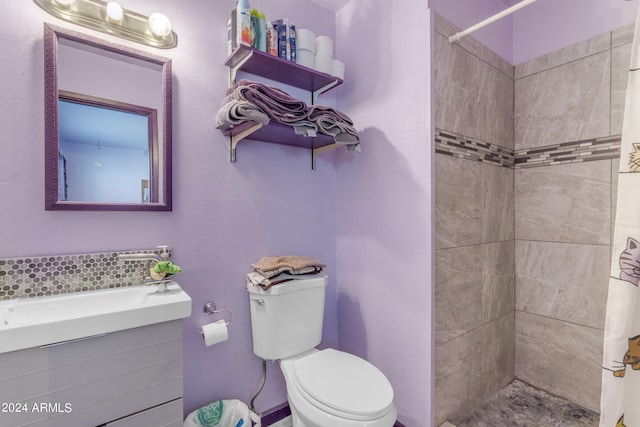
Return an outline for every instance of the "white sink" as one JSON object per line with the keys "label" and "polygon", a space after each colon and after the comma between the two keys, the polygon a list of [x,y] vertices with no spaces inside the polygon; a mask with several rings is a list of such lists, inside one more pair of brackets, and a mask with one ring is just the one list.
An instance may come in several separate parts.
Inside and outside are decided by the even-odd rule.
{"label": "white sink", "polygon": [[191,298],[176,284],[170,284],[166,293],[156,293],[157,286],[152,285],[101,290],[27,299],[14,299],[0,302],[0,353],[41,346],[72,340],[188,317],[191,313]]}

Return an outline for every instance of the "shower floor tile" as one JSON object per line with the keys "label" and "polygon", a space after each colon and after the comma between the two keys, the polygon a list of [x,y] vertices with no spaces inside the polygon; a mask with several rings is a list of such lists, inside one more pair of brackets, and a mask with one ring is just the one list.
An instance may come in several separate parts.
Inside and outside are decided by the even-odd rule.
{"label": "shower floor tile", "polygon": [[457,427],[584,427],[599,426],[599,414],[581,407],[573,403],[535,388],[525,383],[515,380],[504,388],[494,397],[486,401],[466,419],[458,423]]}

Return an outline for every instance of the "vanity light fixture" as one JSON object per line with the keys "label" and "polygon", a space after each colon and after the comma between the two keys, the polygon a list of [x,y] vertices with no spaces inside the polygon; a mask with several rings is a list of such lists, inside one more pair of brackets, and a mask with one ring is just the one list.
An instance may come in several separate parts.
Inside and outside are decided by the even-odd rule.
{"label": "vanity light fixture", "polygon": [[171,33],[171,23],[167,16],[161,13],[157,12],[150,15],[148,20],[150,29],[154,35],[161,37],[165,37]]}
{"label": "vanity light fixture", "polygon": [[165,14],[155,13],[147,16],[125,9],[116,1],[86,0],[33,0],[44,10],[56,17],[72,23],[154,47],[159,48],[171,48],[177,46],[177,35],[172,30],[171,23]]}
{"label": "vanity light fixture", "polygon": [[109,1],[106,6],[106,12],[107,16],[112,22],[116,22],[118,23],[122,21],[124,14],[123,9],[117,2],[113,1]]}

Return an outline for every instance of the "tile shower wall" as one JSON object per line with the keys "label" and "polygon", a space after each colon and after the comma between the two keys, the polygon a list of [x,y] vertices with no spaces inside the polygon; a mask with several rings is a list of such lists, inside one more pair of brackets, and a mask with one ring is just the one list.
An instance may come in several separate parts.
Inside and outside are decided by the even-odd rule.
{"label": "tile shower wall", "polygon": [[470,37],[450,45],[446,38],[458,30],[442,18],[436,16],[435,52],[436,170],[436,290],[435,300],[436,348],[435,422],[438,426],[446,420],[455,422],[477,407],[485,398],[492,396],[514,378],[514,268],[515,264],[513,182],[513,67]]}
{"label": "tile shower wall", "polygon": [[446,420],[455,422],[515,377],[593,410],[599,410],[601,354],[617,181],[618,158],[633,26],[622,28],[511,68],[471,38],[451,46],[444,38],[455,31],[445,20],[436,19],[436,139],[436,426]]}
{"label": "tile shower wall", "polygon": [[516,377],[593,410],[599,411],[602,346],[610,257],[612,223],[614,219],[616,173],[633,27],[629,26],[585,41],[515,67],[514,109],[515,113],[515,169],[516,355]]}
{"label": "tile shower wall", "polygon": [[122,287],[143,285],[148,274],[148,260],[117,260],[118,254],[142,253],[161,253],[156,249],[152,250],[128,251],[101,253],[79,254],[0,259],[0,300],[38,297]]}

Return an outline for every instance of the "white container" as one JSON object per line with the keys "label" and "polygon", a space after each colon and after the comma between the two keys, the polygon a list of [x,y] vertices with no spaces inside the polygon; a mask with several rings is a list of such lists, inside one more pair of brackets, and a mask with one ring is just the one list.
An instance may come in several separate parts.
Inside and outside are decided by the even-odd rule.
{"label": "white container", "polygon": [[333,73],[333,60],[332,56],[325,54],[320,54],[316,53],[315,58],[315,67],[314,67],[317,71],[329,74]]}
{"label": "white container", "polygon": [[333,56],[333,44],[332,39],[327,36],[318,36],[315,40],[315,51],[316,55],[318,54],[322,54],[326,55]]}
{"label": "white container", "polygon": [[237,4],[237,24],[236,28],[237,44],[244,44],[250,46],[252,45],[251,24],[251,17],[250,15],[251,7],[248,0],[239,0]]}
{"label": "white container", "polygon": [[336,59],[333,59],[332,64],[332,70],[331,74],[335,77],[344,80],[345,66],[343,62]]}
{"label": "white container", "polygon": [[297,49],[296,59],[296,63],[303,66],[314,69],[315,65],[315,56],[313,52],[309,50],[305,49]]}
{"label": "white container", "polygon": [[314,33],[307,29],[296,29],[296,43],[297,49],[303,49],[311,52],[315,54],[315,41],[316,37]]}

